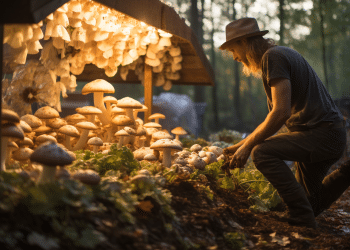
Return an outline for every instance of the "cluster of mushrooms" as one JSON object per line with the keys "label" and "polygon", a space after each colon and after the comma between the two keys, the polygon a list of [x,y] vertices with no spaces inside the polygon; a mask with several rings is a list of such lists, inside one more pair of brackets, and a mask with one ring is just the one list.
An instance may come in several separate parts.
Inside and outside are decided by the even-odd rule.
{"label": "cluster of mushrooms", "polygon": [[[119,100],[111,96],[104,96],[104,93],[114,94],[114,86],[105,80],[97,79],[85,85],[82,90],[83,95],[92,93],[94,97],[94,105],[76,108],[77,113],[61,119],[58,111],[48,106],[40,107],[33,115],[29,114],[20,117],[13,111],[6,109],[2,109],[1,116],[2,127],[1,144],[1,170],[6,172],[6,164],[14,160],[22,164],[31,164],[35,162],[43,164],[43,170],[37,175],[39,183],[54,180],[58,174],[64,176],[70,175],[62,166],[69,165],[75,158],[74,151],[83,149],[107,154],[112,143],[117,143],[118,148],[125,146],[132,150],[135,158],[140,161],[145,160],[153,162],[158,160],[166,168],[174,167],[177,172],[187,175],[195,169],[203,169],[205,165],[223,159],[222,148],[212,146],[204,150],[197,144],[188,149],[183,149],[179,137],[188,133],[180,126],[171,130],[171,134],[159,124],[159,119],[165,119],[165,115],[158,113],[152,114],[148,119],[153,121],[145,123],[142,119],[138,117],[138,113],[147,111],[147,107],[130,97],[125,97]],[[94,175],[96,180],[100,179],[90,170],[85,173],[79,172],[75,178],[85,178],[87,174]],[[61,167],[56,171],[57,166]]]}
{"label": "cluster of mushrooms", "polygon": [[155,75],[154,86],[162,86],[164,90],[170,90],[172,86],[172,80],[180,80],[180,74],[182,57],[180,47],[172,43],[171,34],[148,25],[92,0],[71,0],[46,17],[45,21],[30,25],[5,25],[3,42],[9,44],[14,50],[14,62],[21,65],[26,63],[27,54],[37,54],[41,50],[40,61],[56,80],[59,77],[63,90],[75,85],[75,75],[80,75],[83,71],[86,64],[93,64],[104,70],[107,76],[114,77],[119,70],[122,79],[126,80],[129,70],[133,70],[143,84],[144,72],[144,64],[151,65]]}

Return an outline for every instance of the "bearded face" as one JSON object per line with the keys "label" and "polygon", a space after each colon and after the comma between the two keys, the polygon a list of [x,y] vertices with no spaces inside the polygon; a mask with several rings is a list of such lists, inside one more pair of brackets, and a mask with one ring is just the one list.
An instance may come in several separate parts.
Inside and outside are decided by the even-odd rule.
{"label": "bearded face", "polygon": [[252,75],[253,76],[260,79],[262,78],[262,73],[258,63],[257,63],[251,58],[247,52],[247,57],[246,55],[247,60],[245,63],[243,60],[243,71],[244,75],[248,77]]}

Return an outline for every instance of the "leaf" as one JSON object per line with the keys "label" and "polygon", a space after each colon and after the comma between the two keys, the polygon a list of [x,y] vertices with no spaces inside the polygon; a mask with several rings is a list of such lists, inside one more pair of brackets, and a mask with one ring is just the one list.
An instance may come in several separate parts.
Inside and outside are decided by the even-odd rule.
{"label": "leaf", "polygon": [[100,232],[95,230],[90,227],[89,227],[82,231],[81,236],[76,242],[77,245],[83,247],[89,248],[92,249],[96,247],[97,245],[106,240],[105,236],[101,233]]}
{"label": "leaf", "polygon": [[147,200],[148,201],[141,201],[138,206],[140,209],[146,212],[151,212],[151,210],[154,206],[151,201]]}

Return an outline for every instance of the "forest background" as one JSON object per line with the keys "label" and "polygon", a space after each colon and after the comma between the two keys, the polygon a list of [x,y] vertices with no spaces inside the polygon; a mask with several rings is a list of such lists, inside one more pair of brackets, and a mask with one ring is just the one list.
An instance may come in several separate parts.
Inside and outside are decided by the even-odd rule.
{"label": "forest background", "polygon": [[[196,103],[207,102],[200,137],[206,138],[212,133],[224,130],[235,130],[241,132],[252,132],[265,118],[268,112],[262,80],[251,77],[246,77],[242,74],[241,65],[233,60],[231,55],[218,49],[225,40],[225,26],[233,20],[245,17],[256,17],[261,30],[270,30],[265,37],[274,39],[277,44],[290,47],[300,52],[314,69],[323,82],[333,98],[337,99],[349,96],[350,92],[350,48],[350,0],[309,0],[305,1],[295,0],[167,0],[166,2],[172,5],[178,13],[195,32],[215,72],[215,86],[196,86],[174,85],[169,92],[183,94],[187,94]],[[137,99],[143,97],[143,86],[139,84],[115,84],[117,99],[127,96]],[[154,87],[154,95],[158,95],[165,91],[160,87]]]}

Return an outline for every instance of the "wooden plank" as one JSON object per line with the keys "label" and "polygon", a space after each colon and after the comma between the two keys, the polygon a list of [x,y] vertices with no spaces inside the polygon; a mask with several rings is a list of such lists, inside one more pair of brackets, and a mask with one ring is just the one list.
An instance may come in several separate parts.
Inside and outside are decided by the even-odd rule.
{"label": "wooden plank", "polygon": [[153,94],[152,77],[152,67],[146,64],[145,63],[144,72],[144,102],[148,109],[146,113],[145,111],[145,115],[144,122],[148,122],[148,118],[152,113]]}
{"label": "wooden plank", "polygon": [[[181,62],[183,70],[184,69],[202,69],[203,67],[202,63],[199,57],[195,56],[183,56],[183,61]],[[210,79],[206,80],[209,81],[209,80]]]}

